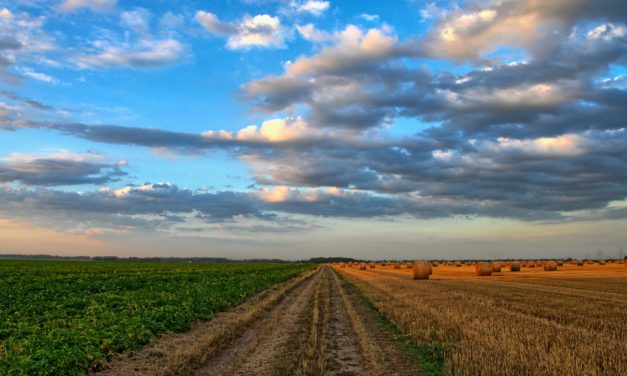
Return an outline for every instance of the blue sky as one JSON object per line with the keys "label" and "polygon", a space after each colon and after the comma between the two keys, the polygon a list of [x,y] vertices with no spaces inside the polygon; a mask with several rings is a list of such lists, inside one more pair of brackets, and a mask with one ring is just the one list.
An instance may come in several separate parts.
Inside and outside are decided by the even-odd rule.
{"label": "blue sky", "polygon": [[0,201],[0,252],[157,255],[297,258],[331,254],[382,258],[447,257],[582,256],[602,248],[610,255],[627,246],[625,237],[611,230],[627,224],[627,137],[624,121],[626,117],[627,9],[620,1],[593,2],[479,1],[340,1],[304,0],[268,1],[232,1],[0,0]]}

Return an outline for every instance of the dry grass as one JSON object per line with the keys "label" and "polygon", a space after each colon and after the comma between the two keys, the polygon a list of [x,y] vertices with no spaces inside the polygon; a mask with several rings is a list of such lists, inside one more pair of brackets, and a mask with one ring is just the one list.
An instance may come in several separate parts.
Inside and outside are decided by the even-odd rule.
{"label": "dry grass", "polygon": [[309,322],[307,337],[303,346],[301,347],[297,366],[292,374],[299,376],[320,375],[328,373],[329,362],[328,353],[326,349],[328,345],[331,314],[330,297],[330,273],[326,272],[322,278],[322,282],[317,286],[314,296],[313,306],[311,310],[311,314],[308,318]]}
{"label": "dry grass", "polygon": [[490,277],[473,277],[471,267],[442,266],[435,271],[428,283],[412,282],[409,270],[379,269],[375,271],[348,271],[344,273],[380,311],[397,324],[403,332],[421,344],[442,344],[448,349],[446,356],[448,370],[456,374],[559,375],[627,375],[627,268],[621,264],[596,265],[565,265],[557,271],[545,272],[540,268],[525,268],[516,273],[509,272],[495,273]]}

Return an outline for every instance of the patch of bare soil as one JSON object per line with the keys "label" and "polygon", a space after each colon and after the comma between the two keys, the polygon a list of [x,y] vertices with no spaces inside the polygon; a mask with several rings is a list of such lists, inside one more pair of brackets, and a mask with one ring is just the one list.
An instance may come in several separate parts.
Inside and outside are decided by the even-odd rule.
{"label": "patch of bare soil", "polygon": [[257,375],[272,374],[277,358],[282,355],[283,345],[288,342],[302,316],[307,314],[307,309],[317,288],[321,282],[321,273],[317,273],[314,277],[295,289],[278,304],[259,318],[253,325],[248,328],[234,341],[226,348],[214,357],[194,374],[199,375]]}

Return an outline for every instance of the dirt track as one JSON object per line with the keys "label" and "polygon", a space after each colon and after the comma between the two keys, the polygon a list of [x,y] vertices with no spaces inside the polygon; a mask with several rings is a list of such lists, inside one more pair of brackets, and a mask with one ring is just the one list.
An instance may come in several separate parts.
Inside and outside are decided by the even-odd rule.
{"label": "dirt track", "polygon": [[104,374],[148,374],[155,375],[178,374],[217,375],[418,375],[417,364],[400,349],[392,334],[380,323],[354,290],[327,266],[322,266],[318,271],[278,287],[266,296],[251,300],[243,305],[185,333],[163,338],[139,352],[113,362]]}

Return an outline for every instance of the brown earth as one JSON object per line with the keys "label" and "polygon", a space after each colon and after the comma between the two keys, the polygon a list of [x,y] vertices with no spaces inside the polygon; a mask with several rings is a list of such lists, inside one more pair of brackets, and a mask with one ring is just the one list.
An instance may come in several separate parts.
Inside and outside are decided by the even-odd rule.
{"label": "brown earth", "polygon": [[102,373],[112,375],[336,375],[415,375],[419,373],[418,364],[401,349],[391,333],[378,319],[353,287],[349,285],[327,266],[322,266],[318,270],[274,287],[231,310],[218,315],[211,322],[198,324],[188,332],[165,336],[137,352],[123,355],[112,361]]}

